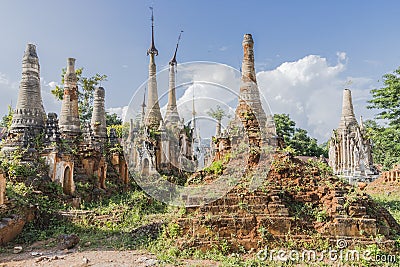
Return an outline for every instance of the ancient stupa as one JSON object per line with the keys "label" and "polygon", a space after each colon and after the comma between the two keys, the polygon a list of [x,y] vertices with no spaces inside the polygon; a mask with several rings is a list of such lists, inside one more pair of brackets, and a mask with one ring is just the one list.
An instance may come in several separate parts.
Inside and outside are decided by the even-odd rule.
{"label": "ancient stupa", "polygon": [[[39,60],[36,51],[36,46],[33,44],[27,44],[22,63],[22,78],[20,84],[18,98],[15,110],[14,111],[11,125],[7,137],[3,142],[2,152],[7,155],[19,148],[29,148],[27,152],[36,152],[34,141],[40,134],[44,133],[46,124],[46,116],[42,102],[40,82],[40,69]],[[27,160],[32,159],[32,155],[28,156],[29,153],[25,153],[24,158]]]}
{"label": "ancient stupa", "polygon": [[342,175],[348,177],[351,182],[374,176],[373,166],[370,141],[365,136],[365,130],[363,126],[362,117],[359,125],[355,117],[352,100],[351,92],[348,88],[343,91],[342,113],[338,128],[333,131],[329,146],[329,164],[332,168],[335,174]]}
{"label": "ancient stupa", "polygon": [[[347,238],[355,242],[361,241],[374,243],[376,235],[381,235],[385,239],[390,239],[393,233],[400,233],[400,227],[388,211],[381,207],[365,194],[354,191],[353,187],[325,169],[317,166],[322,163],[312,162],[305,162],[291,155],[276,154],[270,169],[266,167],[270,162],[268,157],[261,157],[241,179],[237,185],[221,198],[203,205],[186,207],[186,213],[176,220],[181,230],[181,238],[176,242],[183,247],[189,247],[204,250],[221,247],[221,241],[232,251],[258,251],[279,241],[287,242],[288,237],[292,240],[311,240],[315,237],[336,244],[337,238]],[[258,126],[266,118],[262,111],[257,92],[252,52],[253,42],[251,36],[246,34],[243,41],[244,51],[243,70],[240,99],[236,115],[241,119],[249,137],[250,149],[263,148],[264,143],[261,137],[262,125]],[[344,110],[341,124],[345,127],[340,129],[345,131],[345,145],[349,147],[351,138],[357,141],[364,140],[356,137],[357,129],[360,130],[354,118],[349,91],[345,91]],[[225,174],[231,175],[231,170],[227,169],[222,173],[205,176],[202,181],[206,184],[217,180]],[[258,179],[257,186],[253,188],[254,180]],[[252,113],[256,113],[259,118],[255,119]],[[248,161],[248,166],[255,162]],[[197,196],[186,196],[191,199]]]}
{"label": "ancient stupa", "polygon": [[239,97],[239,104],[236,113],[240,112],[240,108],[242,108],[243,104],[248,105],[253,113],[254,112],[257,119],[258,123],[262,128],[265,127],[267,120],[266,114],[262,106],[260,98],[260,94],[259,89],[257,84],[256,75],[254,64],[254,42],[251,34],[245,34],[242,42],[243,50],[242,74]]}
{"label": "ancient stupa", "polygon": [[67,63],[67,68],[66,72],[64,76],[64,93],[62,103],[61,112],[59,120],[59,128],[62,135],[69,136],[73,137],[81,133],[81,128],[79,116],[78,101],[78,94],[77,77],[75,71],[75,58],[68,58]]}
{"label": "ancient stupa", "polygon": [[145,118],[145,125],[151,130],[157,130],[162,120],[158,99],[157,81],[156,72],[155,56],[158,56],[158,51],[155,46],[154,37],[154,17],[152,12],[151,20],[152,22],[152,34],[151,45],[147,52],[150,57],[149,66],[148,91],[148,97],[147,108]]}
{"label": "ancient stupa", "polygon": [[99,138],[107,138],[106,118],[105,113],[106,115],[105,108],[105,91],[103,87],[97,87],[94,91],[93,109],[91,121],[91,127],[93,131],[94,137]]}
{"label": "ancient stupa", "polygon": [[174,124],[176,125],[178,124],[180,120],[179,115],[177,110],[176,97],[176,81],[175,83],[176,78],[176,74],[177,62],[176,58],[179,42],[180,36],[182,35],[179,35],[178,41],[176,47],[173,57],[170,61],[169,64],[169,80],[168,101],[167,108],[165,118],[165,123],[167,127]]}
{"label": "ancient stupa", "polygon": [[36,51],[36,46],[33,44],[27,44],[22,63],[22,78],[20,84],[18,99],[13,116],[12,124],[10,130],[12,132],[22,132],[28,129],[35,135],[43,131],[45,124],[45,119],[46,117],[42,101],[40,82],[40,69],[39,60]]}

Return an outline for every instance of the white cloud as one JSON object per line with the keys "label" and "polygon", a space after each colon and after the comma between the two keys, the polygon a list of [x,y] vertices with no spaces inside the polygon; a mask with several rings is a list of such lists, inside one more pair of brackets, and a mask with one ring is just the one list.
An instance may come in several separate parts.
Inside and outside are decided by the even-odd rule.
{"label": "white cloud", "polygon": [[5,74],[1,73],[0,74],[0,84],[8,85],[9,83],[9,81]]}
{"label": "white cloud", "polygon": [[45,78],[41,77],[41,91],[42,99],[44,107],[46,113],[50,113],[51,112],[56,113],[59,115],[61,108],[61,101],[56,99],[54,95],[50,92],[57,86],[59,86],[59,83],[55,82],[56,81],[47,82]]}
{"label": "white cloud", "polygon": [[[361,115],[365,118],[372,118],[372,111],[365,109],[366,102],[369,98],[369,92],[373,85],[373,80],[363,77],[346,77],[347,54],[343,52],[338,52],[336,64],[330,64],[326,58],[316,55],[310,55],[293,62],[285,62],[273,70],[257,72],[257,78],[264,109],[268,114],[271,106],[271,113],[287,113],[298,124],[295,126],[308,130],[309,134],[324,143],[330,136],[332,130],[338,126],[341,113],[342,92],[349,80],[353,82],[348,86],[352,91],[354,108],[357,118]],[[177,103],[180,116],[184,118],[186,122],[190,120],[192,115],[192,100],[194,95],[196,112],[203,122],[199,122],[203,137],[208,137],[215,133],[215,123],[208,118],[207,112],[219,105],[233,116],[237,103],[237,97],[240,86],[240,73],[236,70],[225,65],[205,62],[197,62],[188,64],[182,64],[178,66],[177,79]],[[157,76],[161,110],[164,115],[168,97],[168,71],[163,71]],[[140,105],[143,100],[144,84],[135,94],[129,107],[127,118],[136,116],[140,111]],[[125,118],[128,107],[108,109],[110,112],[114,112]],[[225,125],[228,120],[224,120]]]}
{"label": "white cloud", "polygon": [[341,61],[343,61],[347,59],[346,57],[346,53],[344,52],[337,52],[336,55],[338,56],[338,60]]}
{"label": "white cloud", "polygon": [[60,86],[58,82],[52,81],[46,84],[46,86],[50,87],[52,89],[53,89],[57,86]]}
{"label": "white cloud", "polygon": [[111,114],[115,113],[116,114],[124,121],[126,116],[126,113],[128,109],[128,106],[123,106],[125,107],[121,107],[107,108],[106,111],[107,112]]}
{"label": "white cloud", "polygon": [[[329,65],[326,58],[315,55],[310,55],[296,61],[283,63],[275,69],[270,71],[264,71],[257,73],[257,77],[260,90],[268,100],[273,113],[288,113],[297,124],[296,126],[302,128],[307,129],[312,136],[319,139],[320,142],[326,141],[329,137],[332,129],[336,128],[340,118],[342,95],[346,79],[342,78],[346,68],[347,60],[346,52],[338,52],[337,55],[338,60],[336,65]],[[372,83],[371,79],[359,77],[347,77],[353,82],[349,87],[352,91],[354,107],[355,105],[356,116],[372,114],[365,107],[365,102],[368,98]]]}

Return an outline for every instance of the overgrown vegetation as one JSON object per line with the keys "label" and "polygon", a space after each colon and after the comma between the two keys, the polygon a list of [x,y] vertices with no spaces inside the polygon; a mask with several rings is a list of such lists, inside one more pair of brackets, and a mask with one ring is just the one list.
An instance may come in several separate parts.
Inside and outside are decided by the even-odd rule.
{"label": "overgrown vegetation", "polygon": [[224,165],[222,160],[218,160],[220,161],[215,161],[210,164],[210,166],[208,166],[203,170],[207,173],[219,175],[223,173]]}
{"label": "overgrown vegetation", "polygon": [[2,117],[2,121],[0,122],[0,126],[5,128],[8,129],[10,128],[12,122],[13,112],[11,105],[8,105],[8,113],[6,114]]}
{"label": "overgrown vegetation", "polygon": [[[91,121],[90,120],[92,115],[93,107],[94,91],[97,86],[103,81],[107,81],[107,76],[105,75],[96,74],[91,77],[87,77],[83,76],[83,68],[79,68],[75,70],[77,78],[78,90],[78,104],[79,116],[82,126]],[[61,85],[59,86],[57,85],[51,92],[57,100],[62,100],[64,95],[64,76],[66,72],[66,68],[63,68],[61,75]]]}
{"label": "overgrown vegetation", "polygon": [[[254,250],[250,255],[242,248],[236,253],[231,253],[231,244],[225,239],[216,237],[213,239],[214,245],[208,250],[204,252],[194,247],[180,247],[178,241],[182,232],[175,220],[185,213],[185,209],[171,207],[154,200],[139,189],[135,183],[130,184],[130,190],[106,197],[99,201],[83,202],[78,210],[83,214],[77,220],[71,221],[66,220],[57,214],[61,211],[76,212],[72,207],[64,203],[60,187],[53,183],[42,183],[48,185],[48,189],[42,188],[42,193],[33,185],[27,185],[17,182],[7,184],[7,196],[22,204],[34,203],[37,209],[43,213],[40,220],[33,221],[26,226],[22,234],[7,247],[11,248],[16,244],[22,244],[26,246],[36,241],[47,240],[46,246],[56,246],[55,238],[61,234],[77,234],[81,240],[81,246],[87,249],[94,248],[106,248],[118,250],[133,249],[145,249],[156,254],[161,263],[173,264],[178,265],[181,259],[186,258],[216,261],[222,266],[283,266],[279,262],[259,260]],[[276,243],[275,246],[283,249],[312,248],[317,247],[322,250],[331,246],[325,237],[315,236],[312,242],[304,242],[290,238],[290,232],[284,242]],[[319,222],[323,222],[329,218],[326,212],[310,205],[294,205],[295,215],[301,220],[307,217],[311,217]],[[138,227],[161,221],[166,223],[158,235],[153,236],[147,232],[138,235],[133,234]],[[319,175],[329,171],[322,162],[307,161],[303,171],[312,175],[317,171]],[[394,202],[390,202],[391,211],[400,214],[400,206]],[[271,239],[267,229],[260,228],[258,232],[264,236],[267,241]],[[284,169],[284,164],[292,164],[285,160],[280,169]],[[78,186],[84,187],[89,184],[83,183]],[[367,262],[362,266],[373,266]],[[290,167],[297,168],[299,164]],[[398,215],[396,219],[400,219]]]}
{"label": "overgrown vegetation", "polygon": [[389,126],[387,127],[379,125],[376,121],[372,120],[367,120],[365,123],[367,137],[371,139],[372,143],[372,153],[373,159],[375,164],[381,164],[384,170],[389,170],[393,168],[393,166],[400,163],[400,128]]}
{"label": "overgrown vegetation", "polygon": [[[11,248],[16,244],[28,245],[36,241],[49,240],[48,245],[53,246],[58,235],[76,233],[87,247],[121,249],[146,249],[156,254],[162,263],[179,264],[178,258],[206,259],[219,261],[222,266],[265,266],[267,262],[257,259],[253,252],[250,257],[244,249],[240,247],[238,253],[231,253],[231,244],[223,238],[215,237],[211,249],[204,252],[194,247],[181,248],[176,241],[181,237],[182,230],[175,220],[186,210],[168,206],[149,197],[133,181],[128,190],[89,201],[82,201],[77,211],[68,202],[68,197],[63,195],[60,186],[43,178],[40,174],[44,171],[44,161],[35,167],[20,163],[24,151],[18,151],[7,161],[3,161],[1,166],[10,178],[7,184],[7,195],[18,209],[31,208],[37,215],[35,220],[27,224],[21,235],[7,247]],[[367,121],[365,125],[368,135],[373,141],[374,160],[389,170],[400,158],[398,118],[394,114],[388,115],[388,110],[379,114],[378,118],[390,120],[390,127],[379,126],[375,121]],[[306,130],[295,128],[295,123],[287,114],[276,114],[277,134],[284,139],[286,145],[285,150],[297,155],[318,156],[322,154],[327,156],[326,144],[319,146],[314,138],[309,137]],[[336,188],[340,182],[332,183],[328,177],[332,175],[332,170],[324,162],[310,159],[300,170],[300,163],[286,159],[280,162],[274,162],[272,167],[276,173],[289,176],[294,179],[320,176],[322,183],[332,189]],[[291,212],[295,220],[305,220],[309,218],[318,222],[324,222],[330,219],[326,210],[310,203],[292,201]],[[373,97],[381,100],[371,101],[375,108],[385,108],[387,97],[391,97],[395,107],[399,103],[394,95],[399,93],[400,76],[386,76],[384,91],[372,90]],[[329,240],[318,235],[310,242],[295,240],[288,234],[284,242],[279,244],[281,248],[292,249],[300,247],[326,249],[330,247]],[[373,195],[375,200],[389,211],[400,224],[400,195]],[[115,114],[108,117],[108,131],[113,128],[119,138],[125,135],[129,126],[121,124],[121,120]],[[215,162],[203,170],[208,174],[221,175],[224,170],[224,166],[229,160],[230,154],[223,159]],[[163,226],[161,232],[150,233],[145,231],[134,234],[139,227],[162,221]],[[92,192],[96,189],[93,181],[78,181],[76,185],[79,192]],[[344,208],[348,208],[357,198],[357,191],[351,191],[345,198]],[[85,86],[92,86],[106,77],[96,75],[93,80],[82,78]],[[271,234],[262,225],[257,232],[266,240],[271,239]],[[72,220],[67,220],[60,212],[67,212],[81,214]],[[291,266],[295,262],[288,261],[284,263],[268,262],[267,266]],[[300,194],[306,185],[299,183],[289,189]],[[12,112],[9,107],[9,114],[3,117],[4,126],[9,127]],[[224,114],[221,110],[216,110],[214,116],[219,124]],[[369,245],[373,253],[382,253],[381,247],[375,245]],[[122,146],[116,145],[109,151],[122,153]],[[111,181],[107,181],[107,188],[119,188]],[[90,96],[83,95],[83,103],[90,103]],[[363,266],[373,266],[373,263],[363,262]],[[245,203],[239,203],[242,209],[246,209]],[[36,146],[40,146],[40,139],[36,139]],[[27,178],[22,183],[17,177]],[[400,75],[400,69],[395,72]],[[53,92],[59,95],[61,91]]]}
{"label": "overgrown vegetation", "polygon": [[0,160],[0,168],[6,173],[8,178],[12,180],[23,177],[40,177],[43,173],[47,172],[48,168],[43,159],[41,158],[37,160],[36,164],[30,163],[22,163],[23,155],[28,152],[28,148],[26,149],[18,149],[14,151],[10,154],[8,159]]}
{"label": "overgrown vegetation", "polygon": [[400,134],[400,67],[391,73],[383,74],[383,87],[371,90],[372,98],[367,102],[370,104],[367,108],[379,110],[375,117],[379,121],[369,120],[365,124],[368,136],[372,141],[372,148],[374,163],[382,165],[384,170],[392,169],[395,164],[400,164],[400,142],[399,138]]}
{"label": "overgrown vegetation", "polygon": [[284,145],[284,149],[289,152],[295,155],[300,156],[313,156],[318,157],[321,155],[328,157],[328,152],[327,143],[318,145],[317,140],[309,136],[307,131],[300,128],[295,128],[296,124],[289,116],[289,114],[274,114],[274,118],[276,130],[278,136],[283,139]]}
{"label": "overgrown vegetation", "polygon": [[373,199],[387,209],[396,220],[399,224],[400,222],[400,194],[389,194],[391,195],[383,194],[375,194],[377,195],[372,195]]}
{"label": "overgrown vegetation", "polygon": [[[132,230],[143,225],[156,221],[168,221],[174,209],[152,199],[132,184],[133,189],[123,193],[117,194],[109,198],[105,198],[101,201],[83,202],[79,210],[82,214],[79,218],[72,221],[66,219],[59,214],[66,211],[72,213],[76,212],[72,207],[64,202],[61,187],[51,182],[42,183],[44,186],[43,191],[39,191],[32,186],[27,185],[22,182],[8,182],[7,187],[7,195],[20,207],[25,207],[34,204],[36,213],[40,212],[40,216],[36,216],[36,219],[25,226],[23,232],[9,246],[13,247],[13,244],[22,244],[26,246],[34,242],[44,240],[56,238],[59,234],[76,234],[80,237],[82,244],[90,242],[91,246],[102,247],[106,247],[116,249],[137,249],[142,248],[151,240],[144,236],[138,237],[131,234]],[[48,245],[55,245],[51,243]]]}

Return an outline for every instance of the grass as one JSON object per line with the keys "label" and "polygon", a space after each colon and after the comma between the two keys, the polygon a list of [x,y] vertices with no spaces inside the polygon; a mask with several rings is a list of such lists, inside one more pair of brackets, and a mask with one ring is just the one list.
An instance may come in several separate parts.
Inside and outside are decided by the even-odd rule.
{"label": "grass", "polygon": [[[251,254],[243,250],[238,253],[230,253],[230,244],[224,239],[218,240],[217,244],[207,251],[202,251],[193,247],[185,248],[179,247],[177,242],[182,232],[178,224],[173,221],[184,213],[184,209],[168,206],[152,199],[134,185],[130,185],[132,189],[125,192],[116,194],[101,201],[88,202],[81,204],[81,209],[94,213],[75,221],[65,221],[54,215],[59,211],[73,209],[57,198],[52,196],[62,195],[59,187],[50,183],[46,190],[51,194],[39,194],[30,186],[20,183],[9,184],[7,186],[7,195],[22,205],[30,203],[37,203],[41,212],[41,217],[25,226],[23,231],[18,238],[5,247],[0,249],[0,253],[9,251],[15,244],[20,244],[24,247],[28,246],[34,242],[42,240],[52,240],[45,245],[51,247],[56,245],[55,238],[61,234],[77,234],[81,240],[80,244],[90,243],[87,248],[92,249],[104,248],[118,250],[144,249],[156,255],[161,263],[178,265],[181,259],[209,260],[216,261],[222,266],[293,266],[294,263],[273,262],[266,262],[257,258],[255,251]],[[150,239],[146,235],[136,236],[131,235],[132,230],[142,225],[161,220],[165,221],[166,225],[157,239]],[[373,199],[389,210],[389,211],[400,224],[400,195],[374,195]],[[322,236],[316,236],[312,243],[297,243],[289,238],[286,242],[281,243],[282,248],[289,249],[301,247],[311,249],[316,247],[325,248],[330,245]],[[305,216],[317,216],[321,221],[325,220],[326,214],[322,211],[310,207],[296,206],[296,213],[301,219]],[[93,220],[93,214],[99,216],[104,215],[108,216],[108,220]],[[259,232],[267,236],[267,230],[260,227]],[[325,263],[316,263],[312,266],[330,266]],[[368,267],[368,262],[363,265]]]}
{"label": "grass", "polygon": [[393,194],[389,195],[385,194],[374,194],[376,195],[371,195],[375,201],[379,203],[389,211],[396,221],[400,224],[400,194]]}
{"label": "grass", "polygon": [[[78,220],[70,221],[61,218],[57,215],[59,211],[73,210],[67,205],[63,205],[61,200],[41,194],[35,194],[33,188],[22,183],[9,183],[7,187],[7,193],[18,205],[23,206],[29,203],[37,203],[39,211],[41,211],[40,216],[25,226],[22,233],[8,246],[12,247],[16,244],[20,244],[24,246],[28,246],[34,242],[54,238],[61,234],[77,234],[81,240],[81,245],[89,241],[92,247],[105,247],[119,250],[122,249],[137,249],[142,248],[150,241],[145,237],[136,238],[132,236],[131,231],[136,228],[151,222],[163,220],[168,221],[172,214],[178,214],[177,208],[173,208],[154,200],[149,197],[141,190],[133,190],[115,195],[98,203],[98,202],[85,203],[80,207],[84,210],[92,211],[89,215],[83,216]],[[93,213],[96,216],[106,215],[105,220],[96,221],[93,217]],[[55,194],[59,193],[56,187]],[[56,245],[50,242],[49,246]]]}

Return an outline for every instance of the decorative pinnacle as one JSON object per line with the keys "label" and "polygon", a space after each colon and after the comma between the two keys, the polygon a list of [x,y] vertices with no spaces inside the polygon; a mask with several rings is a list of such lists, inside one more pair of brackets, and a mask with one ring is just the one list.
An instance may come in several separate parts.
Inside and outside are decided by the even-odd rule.
{"label": "decorative pinnacle", "polygon": [[195,110],[195,101],[194,92],[193,90],[192,105],[192,114],[194,118],[196,114],[197,114]]}
{"label": "decorative pinnacle", "polygon": [[151,11],[151,16],[152,26],[151,24],[152,30],[152,37],[151,46],[148,50],[146,55],[153,54],[157,56],[158,55],[158,51],[155,47],[154,40],[154,22],[153,7],[149,7]]}
{"label": "decorative pinnacle", "polygon": [[175,65],[177,63],[176,58],[176,56],[178,48],[179,42],[181,38],[181,35],[183,31],[181,29],[177,42],[176,47],[173,58],[171,60],[169,63],[171,65]]}
{"label": "decorative pinnacle", "polygon": [[343,92],[343,96],[342,109],[341,119],[339,124],[339,128],[345,128],[349,125],[357,125],[357,122],[355,117],[354,112],[352,101],[351,91],[349,89],[345,89]]}
{"label": "decorative pinnacle", "polygon": [[146,107],[145,100],[145,99],[147,88],[145,87],[144,95],[143,100],[143,102],[141,106],[143,107],[141,108],[145,108]]}

